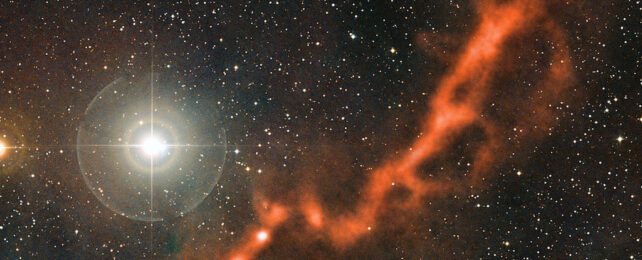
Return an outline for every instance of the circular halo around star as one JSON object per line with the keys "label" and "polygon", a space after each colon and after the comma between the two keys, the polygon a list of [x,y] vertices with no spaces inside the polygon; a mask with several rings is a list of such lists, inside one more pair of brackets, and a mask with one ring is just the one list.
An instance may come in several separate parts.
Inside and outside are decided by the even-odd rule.
{"label": "circular halo around star", "polygon": [[80,123],[77,139],[77,155],[83,178],[89,188],[102,204],[118,214],[131,219],[146,221],[159,221],[185,214],[195,208],[211,193],[222,173],[226,150],[225,133],[218,117],[216,103],[205,98],[213,96],[206,87],[189,87],[179,81],[154,77],[153,104],[150,77],[138,78],[132,77],[119,78],[102,89],[89,105]]}

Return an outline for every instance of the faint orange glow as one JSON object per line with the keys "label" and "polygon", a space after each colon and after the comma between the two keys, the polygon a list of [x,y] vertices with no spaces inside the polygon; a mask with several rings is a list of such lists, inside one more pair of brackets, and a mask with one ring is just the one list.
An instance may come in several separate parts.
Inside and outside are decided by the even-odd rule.
{"label": "faint orange glow", "polygon": [[309,203],[309,204],[303,206],[303,213],[306,219],[311,226],[315,228],[319,228],[322,226],[323,222],[323,216],[320,208],[317,204],[313,203]]}
{"label": "faint orange glow", "polygon": [[248,258],[242,255],[238,255],[233,257],[232,256],[231,260],[245,260]]}

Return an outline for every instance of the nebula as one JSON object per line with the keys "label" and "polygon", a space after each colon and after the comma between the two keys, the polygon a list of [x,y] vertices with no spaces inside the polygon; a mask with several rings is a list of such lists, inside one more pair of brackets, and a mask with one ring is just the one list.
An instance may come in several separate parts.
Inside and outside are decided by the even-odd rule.
{"label": "nebula", "polygon": [[[562,29],[547,15],[545,3],[537,1],[515,1],[506,3],[481,3],[477,5],[478,23],[458,52],[454,54],[450,68],[440,79],[430,99],[428,112],[423,118],[423,125],[417,138],[409,147],[386,160],[370,173],[361,191],[355,209],[347,212],[337,213],[326,208],[319,197],[318,188],[310,184],[302,185],[297,191],[296,199],[272,200],[263,195],[261,190],[255,191],[254,206],[259,222],[247,228],[241,242],[225,254],[225,258],[239,260],[256,258],[258,254],[272,243],[271,235],[286,223],[292,221],[304,226],[286,232],[296,232],[295,237],[309,236],[329,242],[337,250],[348,249],[380,225],[399,225],[393,222],[381,223],[379,219],[384,213],[394,210],[400,215],[411,216],[430,199],[438,199],[450,194],[462,194],[472,188],[483,188],[485,180],[493,176],[492,166],[504,160],[507,154],[518,148],[514,145],[507,145],[505,139],[520,140],[531,142],[538,140],[546,134],[555,123],[550,107],[567,92],[573,78],[571,62]],[[512,90],[497,85],[496,74],[514,71],[527,66],[524,62],[513,64],[512,69],[505,69],[506,63],[510,63],[520,49],[506,44],[526,34],[538,34],[550,42],[548,64],[533,86],[520,94],[522,100],[506,102],[492,98],[499,93]],[[482,131],[483,138],[473,152],[471,169],[463,175],[424,177],[423,166],[446,150],[471,129]],[[428,50],[435,41],[427,38],[438,36],[421,33],[416,36],[418,46]],[[407,193],[401,203],[389,203],[388,198],[393,191],[402,189]],[[492,105],[523,112],[520,114],[505,112],[488,112],[491,98]],[[507,136],[509,126],[519,130],[515,135]]]}
{"label": "nebula", "polygon": [[640,137],[642,130],[640,1],[471,0],[467,1],[161,1],[62,1],[0,1],[0,170],[0,259],[284,259],[503,259],[566,258],[638,259],[642,255]]}

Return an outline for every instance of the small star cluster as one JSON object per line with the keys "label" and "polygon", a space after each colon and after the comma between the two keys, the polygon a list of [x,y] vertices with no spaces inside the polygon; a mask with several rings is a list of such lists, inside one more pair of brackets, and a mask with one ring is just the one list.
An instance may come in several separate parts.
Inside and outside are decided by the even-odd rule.
{"label": "small star cluster", "polygon": [[[642,128],[640,1],[631,1],[361,1],[250,1],[59,1],[37,2],[7,1],[0,3],[0,248],[0,259],[84,259],[88,258],[153,259],[531,259],[642,259],[642,184],[640,135]],[[151,70],[173,83],[169,102],[182,112],[191,105],[215,107],[217,111],[198,111],[218,115],[226,136],[227,150],[220,180],[199,206],[184,215],[154,223],[126,218],[106,207],[91,191],[81,173],[76,145],[79,130],[88,120],[85,110],[104,87],[126,74],[143,79]],[[149,156],[167,148],[161,139],[141,142]],[[213,160],[204,152],[195,154],[192,161],[205,165]],[[182,195],[190,191],[160,191]],[[212,123],[195,120],[190,125]],[[168,123],[184,126],[178,119]],[[110,116],[108,108],[100,116]]]}

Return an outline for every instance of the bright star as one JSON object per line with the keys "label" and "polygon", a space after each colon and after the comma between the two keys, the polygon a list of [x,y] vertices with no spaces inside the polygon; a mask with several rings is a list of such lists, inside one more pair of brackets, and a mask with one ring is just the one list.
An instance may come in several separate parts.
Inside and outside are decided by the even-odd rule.
{"label": "bright star", "polygon": [[149,137],[143,142],[142,147],[144,153],[150,157],[154,157],[158,155],[167,149],[167,145],[162,142],[158,139],[152,136],[153,137]]}
{"label": "bright star", "polygon": [[5,144],[1,142],[0,143],[0,156],[3,156],[5,154],[6,148]]}
{"label": "bright star", "polygon": [[265,241],[268,239],[269,235],[267,232],[268,231],[263,230],[259,232],[258,231],[257,238],[260,242],[264,242]]}

